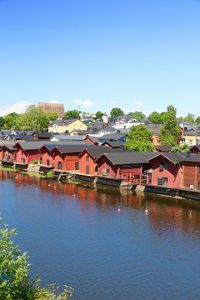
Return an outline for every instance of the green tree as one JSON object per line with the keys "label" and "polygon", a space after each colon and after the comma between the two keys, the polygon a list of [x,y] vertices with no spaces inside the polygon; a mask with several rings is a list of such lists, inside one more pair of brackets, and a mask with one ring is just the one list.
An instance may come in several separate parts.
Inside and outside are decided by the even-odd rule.
{"label": "green tree", "polygon": [[152,112],[148,117],[148,119],[151,123],[156,124],[161,124],[163,121],[163,119],[160,113],[156,112]]}
{"label": "green tree", "polygon": [[65,118],[68,119],[79,119],[80,117],[79,118],[80,111],[78,110],[68,110],[70,111],[66,111],[64,115]]}
{"label": "green tree", "polygon": [[34,105],[30,105],[27,109],[25,113],[20,115],[17,119],[16,122],[16,128],[22,130],[31,130],[42,131],[48,127],[48,121],[49,123],[48,114],[50,113],[45,113],[41,108]]}
{"label": "green tree", "polygon": [[137,151],[145,152],[149,152],[154,151],[155,148],[152,141],[152,134],[150,130],[148,129],[143,125],[138,125],[136,126],[132,126],[131,129],[128,134],[128,138],[126,143],[125,145],[127,149],[131,149]]}
{"label": "green tree", "polygon": [[145,119],[146,117],[144,113],[140,111],[134,111],[136,112],[131,112],[128,114],[132,116],[132,117],[138,121],[141,121]]}
{"label": "green tree", "polygon": [[48,121],[53,121],[58,119],[58,113],[56,112],[46,112],[46,116]]}
{"label": "green tree", "polygon": [[5,123],[5,122],[4,118],[0,116],[0,128],[3,128]]}
{"label": "green tree", "polygon": [[200,124],[200,116],[198,116],[195,121],[196,124]]}
{"label": "green tree", "polygon": [[5,300],[66,300],[72,298],[73,290],[72,288],[65,286],[63,291],[60,295],[56,294],[57,292],[56,288],[41,288],[39,278],[31,281],[29,275],[30,269],[30,265],[28,261],[28,257],[27,253],[22,253],[18,246],[15,245],[11,237],[17,232],[14,230],[9,230],[7,225],[4,226],[0,225],[0,299]]}
{"label": "green tree", "polygon": [[95,119],[101,119],[104,114],[103,112],[99,111],[97,111],[95,115]]}
{"label": "green tree", "polygon": [[184,122],[186,122],[192,125],[193,124],[195,123],[195,118],[194,114],[188,113],[186,117],[184,117]]}
{"label": "green tree", "polygon": [[4,126],[6,129],[10,129],[14,127],[15,127],[16,121],[18,117],[18,114],[14,112],[13,112],[9,114],[4,117]]}
{"label": "green tree", "polygon": [[190,148],[187,144],[182,144],[184,145],[179,145],[173,146],[170,152],[189,152]]}
{"label": "green tree", "polygon": [[160,138],[162,146],[163,145],[169,145],[174,146],[179,143],[181,136],[181,131],[177,123],[176,114],[176,109],[171,105],[170,104],[167,108],[167,112],[166,112],[163,124],[161,128],[161,134]]}
{"label": "green tree", "polygon": [[123,116],[124,114],[123,110],[120,108],[112,108],[111,113],[110,111],[110,115],[112,118],[116,118],[120,116]]}
{"label": "green tree", "polygon": [[165,121],[167,114],[167,112],[161,112],[160,114],[161,120],[162,125]]}

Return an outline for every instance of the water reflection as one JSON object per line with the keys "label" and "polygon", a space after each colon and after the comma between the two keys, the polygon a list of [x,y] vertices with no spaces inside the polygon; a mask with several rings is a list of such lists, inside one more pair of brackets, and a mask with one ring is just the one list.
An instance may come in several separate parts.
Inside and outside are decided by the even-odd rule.
{"label": "water reflection", "polygon": [[101,209],[120,208],[119,211],[123,213],[123,208],[131,208],[145,212],[148,217],[149,222],[154,229],[158,231],[162,230],[163,226],[167,226],[167,228],[172,230],[175,228],[188,232],[199,232],[200,226],[200,203],[197,201],[193,201],[168,197],[149,194],[145,194],[141,192],[133,192],[129,190],[118,190],[113,188],[98,187],[94,188],[82,185],[67,183],[60,183],[56,181],[20,173],[0,171],[0,180],[10,180],[14,181],[17,187],[24,186],[35,186],[45,193],[52,193],[55,195],[64,195],[69,196],[80,201],[80,205],[83,210],[87,210],[88,207],[95,206],[101,207]]}
{"label": "water reflection", "polygon": [[16,227],[19,233],[16,240],[22,248],[30,254],[32,266],[34,274],[40,274],[45,283],[56,282],[59,286],[67,283],[74,287],[77,293],[76,299],[113,299],[117,300],[126,299],[199,299],[200,289],[199,285],[200,277],[199,263],[200,259],[200,203],[192,201],[162,197],[156,195],[139,193],[102,187],[93,188],[75,184],[61,184],[56,181],[20,173],[0,171],[0,209],[6,222],[12,227]]}

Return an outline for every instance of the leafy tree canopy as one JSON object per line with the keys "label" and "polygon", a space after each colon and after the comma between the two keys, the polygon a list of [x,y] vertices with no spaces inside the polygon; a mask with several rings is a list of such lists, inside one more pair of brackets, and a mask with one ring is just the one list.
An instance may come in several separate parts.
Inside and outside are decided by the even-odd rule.
{"label": "leafy tree canopy", "polygon": [[79,119],[80,117],[79,118],[80,111],[78,110],[69,110],[65,112],[64,117],[67,119]]}
{"label": "leafy tree canopy", "polygon": [[26,110],[26,112],[25,113],[20,115],[16,120],[16,129],[25,130],[32,130],[41,131],[45,130],[48,126],[49,121],[55,118],[57,118],[57,114],[44,112],[41,108],[42,107],[38,107],[35,105],[30,105]]}
{"label": "leafy tree canopy", "polygon": [[146,117],[146,116],[143,112],[139,111],[134,111],[136,112],[130,112],[129,115],[130,115],[135,119],[138,121],[141,121],[145,119]]}
{"label": "leafy tree canopy", "polygon": [[163,145],[169,145],[174,146],[179,143],[181,135],[181,132],[179,127],[177,123],[176,114],[176,109],[171,105],[170,104],[167,108],[167,112],[165,114],[163,124],[161,128],[161,134],[160,138],[162,146]]}
{"label": "leafy tree canopy", "polygon": [[10,129],[14,127],[15,127],[16,121],[18,117],[18,114],[14,112],[13,112],[9,114],[4,117],[4,126],[6,129]]}
{"label": "leafy tree canopy", "polygon": [[161,124],[163,121],[162,115],[160,113],[156,112],[152,112],[148,117],[148,119],[151,123],[156,124]]}
{"label": "leafy tree canopy", "polygon": [[99,111],[97,111],[95,115],[95,119],[101,119],[104,114],[103,112]]}
{"label": "leafy tree canopy", "polygon": [[186,117],[184,117],[184,122],[186,122],[192,125],[193,124],[195,123],[195,118],[194,114],[188,113]]}
{"label": "leafy tree canopy", "polygon": [[177,145],[173,147],[172,148],[170,152],[189,152],[190,148],[187,144],[182,144],[184,145]]}
{"label": "leafy tree canopy", "polygon": [[110,115],[112,118],[116,118],[120,116],[123,116],[124,114],[123,110],[120,108],[112,108],[111,113],[110,111]]}
{"label": "leafy tree canopy", "polygon": [[195,121],[195,123],[200,124],[200,116],[198,116]]}
{"label": "leafy tree canopy", "polygon": [[152,142],[152,132],[143,125],[138,125],[136,126],[132,126],[131,129],[128,134],[128,138],[126,143],[126,147],[127,149],[131,149],[136,151],[149,152],[154,151],[155,148]]}
{"label": "leafy tree canopy", "polygon": [[0,128],[3,128],[5,123],[5,122],[4,118],[0,116]]}

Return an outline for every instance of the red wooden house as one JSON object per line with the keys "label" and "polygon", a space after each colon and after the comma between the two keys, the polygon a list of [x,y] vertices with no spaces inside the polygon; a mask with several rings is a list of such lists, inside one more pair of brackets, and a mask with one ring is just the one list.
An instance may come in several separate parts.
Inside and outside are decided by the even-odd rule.
{"label": "red wooden house", "polygon": [[23,142],[19,143],[19,142],[15,144],[16,152],[16,161],[15,159],[16,164],[26,165],[36,160],[38,161],[42,160],[41,159],[40,149],[44,142]]}
{"label": "red wooden house", "polygon": [[99,143],[98,138],[88,135],[87,134],[84,140],[84,143],[90,145],[98,145]]}
{"label": "red wooden house", "polygon": [[181,184],[182,172],[181,162],[184,157],[181,153],[162,153],[149,160],[152,166],[152,175],[151,173],[152,179],[152,185],[165,186],[172,188],[180,188]]}
{"label": "red wooden house", "polygon": [[191,154],[190,156],[185,158],[182,162],[182,174],[181,187],[184,188],[195,190],[200,190],[200,154]]}
{"label": "red wooden house", "polygon": [[117,153],[105,153],[96,160],[96,162],[98,165],[98,173],[97,171],[98,176],[104,176],[110,178],[123,179],[124,182],[132,184],[142,184],[143,174],[145,177],[145,184],[146,182],[146,177],[143,172],[151,169],[151,165],[149,164],[149,160],[157,155],[156,153],[150,153],[136,152],[124,151]]}
{"label": "red wooden house", "polygon": [[5,166],[5,164],[12,165],[13,165],[13,164],[15,160],[15,157],[16,153],[15,155],[16,150],[13,146],[13,144],[9,144],[2,146],[0,152],[0,159]]}
{"label": "red wooden house", "polygon": [[47,144],[49,145],[45,145],[40,148],[40,157],[41,155],[40,165],[48,168],[49,166],[50,168],[54,166],[54,157],[52,152],[56,147],[56,145],[52,144]]}
{"label": "red wooden house", "polygon": [[115,151],[119,152],[122,150],[114,150],[109,148],[105,146],[87,146],[84,150],[79,156],[79,160],[80,168],[79,170],[81,174],[89,175],[92,176],[96,176],[97,174],[97,170],[98,166],[96,160],[96,159],[104,153],[109,152]]}
{"label": "red wooden house", "polygon": [[52,148],[51,154],[53,158],[52,163],[54,167],[54,170],[65,171],[79,171],[79,154],[85,149],[85,145],[59,145],[61,146],[56,146],[53,150]]}

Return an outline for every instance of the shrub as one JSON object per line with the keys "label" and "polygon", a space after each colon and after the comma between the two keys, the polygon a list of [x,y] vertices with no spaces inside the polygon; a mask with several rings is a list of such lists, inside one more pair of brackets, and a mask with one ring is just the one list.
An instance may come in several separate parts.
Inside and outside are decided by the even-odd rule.
{"label": "shrub", "polygon": [[15,245],[11,237],[16,234],[15,229],[9,230],[7,225],[2,226],[0,223],[0,299],[9,300],[63,300],[67,300],[72,299],[73,295],[73,289],[65,285],[63,290],[59,295],[58,288],[54,285],[49,286],[46,288],[42,288],[40,285],[40,280],[37,278],[31,281],[29,276],[30,266],[27,253],[22,253],[18,246]]}

